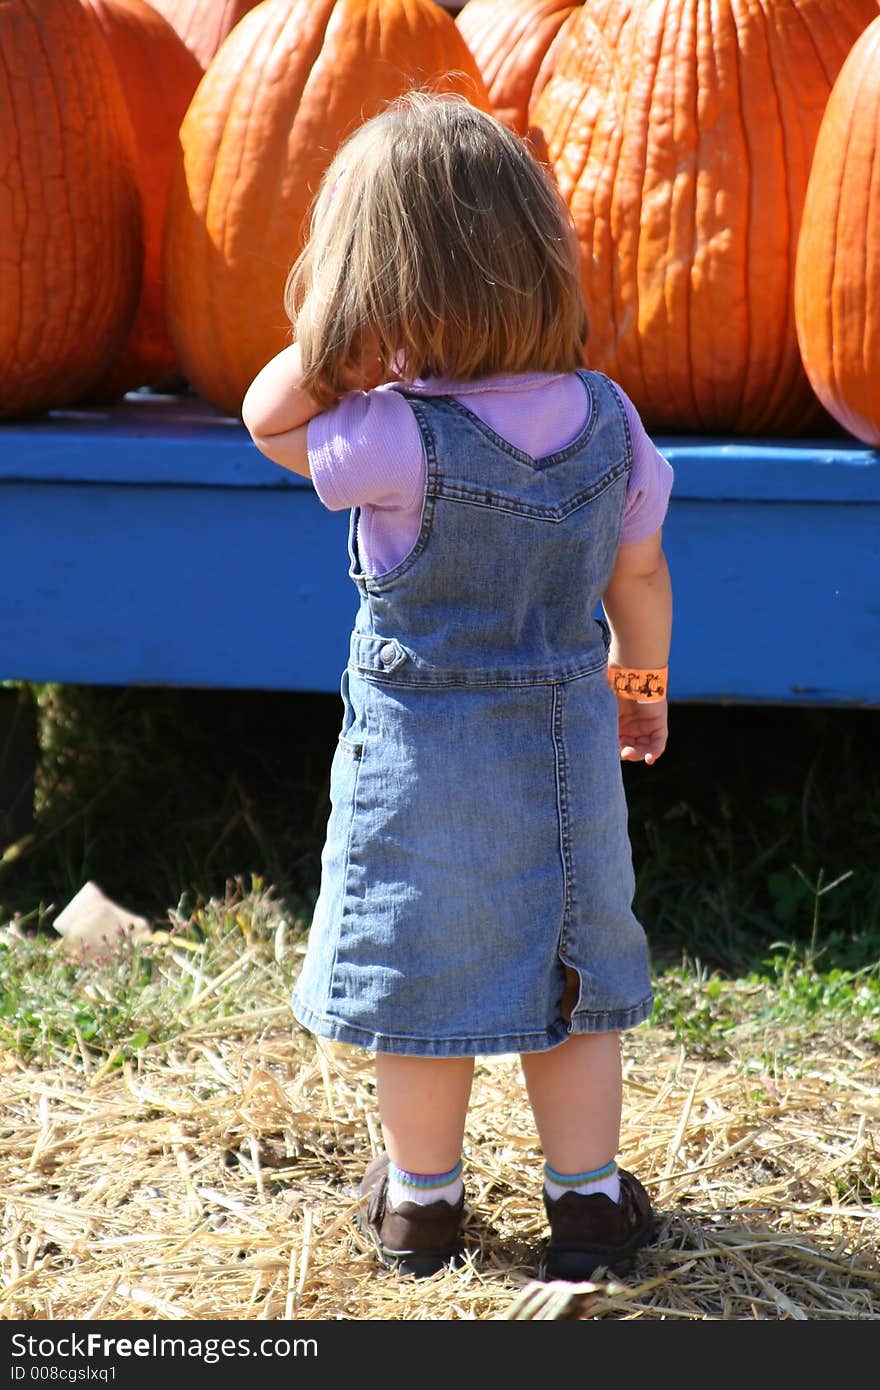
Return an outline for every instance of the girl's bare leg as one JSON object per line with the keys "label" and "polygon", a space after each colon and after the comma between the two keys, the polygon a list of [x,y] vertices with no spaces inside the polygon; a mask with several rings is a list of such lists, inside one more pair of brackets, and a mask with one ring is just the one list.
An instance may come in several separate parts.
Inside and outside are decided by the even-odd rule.
{"label": "girl's bare leg", "polygon": [[377,1096],[385,1146],[392,1162],[398,1167],[420,1175],[450,1172],[460,1158],[473,1076],[474,1058],[416,1058],[380,1053],[376,1056]]}
{"label": "girl's bare leg", "polygon": [[545,1052],[521,1054],[521,1062],[530,1101],[546,1162],[558,1172],[572,1174],[594,1171],[616,1156],[619,1148],[622,1090],[619,1034],[615,1033],[576,1034],[557,1047]]}

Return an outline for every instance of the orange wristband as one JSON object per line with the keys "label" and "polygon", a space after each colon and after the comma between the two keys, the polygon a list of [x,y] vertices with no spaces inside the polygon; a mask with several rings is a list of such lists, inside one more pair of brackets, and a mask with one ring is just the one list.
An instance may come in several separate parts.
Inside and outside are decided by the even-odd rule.
{"label": "orange wristband", "polygon": [[607,669],[607,679],[616,696],[640,703],[651,703],[658,702],[666,698],[668,681],[668,665],[651,669],[622,667],[617,665],[609,665]]}

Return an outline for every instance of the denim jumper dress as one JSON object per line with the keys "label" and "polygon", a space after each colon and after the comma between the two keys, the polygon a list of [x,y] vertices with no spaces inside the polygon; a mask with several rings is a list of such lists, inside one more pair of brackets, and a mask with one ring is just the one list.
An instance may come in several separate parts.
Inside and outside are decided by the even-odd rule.
{"label": "denim jumper dress", "polygon": [[547,1050],[576,1033],[627,1029],[648,1018],[652,1005],[646,935],[631,909],[634,882],[617,735],[617,705],[606,679],[608,629],[593,615],[615,564],[632,453],[625,411],[613,384],[598,372],[578,372],[591,403],[588,422],[569,446],[538,459],[512,446],[453,397],[406,396],[418,422],[428,465],[420,533],[412,551],[387,574],[365,575],[358,556],[357,509],[351,514],[350,571],[361,599],[342,683],[343,724],[331,768],[331,804],[320,887],[304,965],[292,997],[293,1014],[312,1033],[377,1051],[416,1056],[445,1057]]}

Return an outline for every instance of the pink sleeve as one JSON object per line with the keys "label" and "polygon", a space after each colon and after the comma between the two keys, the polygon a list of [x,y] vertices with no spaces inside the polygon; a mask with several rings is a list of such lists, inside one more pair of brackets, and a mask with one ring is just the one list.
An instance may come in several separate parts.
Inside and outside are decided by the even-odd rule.
{"label": "pink sleeve", "polygon": [[308,424],[307,437],[308,457],[312,480],[320,500],[330,511],[365,506],[408,509],[421,504],[424,489],[425,465],[420,432],[409,404],[397,391],[380,388],[370,392],[354,391],[343,398],[337,406],[314,417]]}
{"label": "pink sleeve", "polygon": [[648,437],[637,411],[625,393],[617,387],[627,415],[632,440],[633,458],[624,511],[620,543],[629,544],[644,540],[655,532],[663,524],[673,480],[673,469]]}

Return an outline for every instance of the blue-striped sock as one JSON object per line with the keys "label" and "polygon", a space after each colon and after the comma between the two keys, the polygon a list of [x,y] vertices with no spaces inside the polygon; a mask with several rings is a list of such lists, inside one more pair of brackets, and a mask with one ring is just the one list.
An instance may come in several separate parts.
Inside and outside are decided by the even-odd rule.
{"label": "blue-striped sock", "polygon": [[575,1174],[561,1174],[546,1163],[544,1167],[544,1183],[547,1194],[552,1200],[557,1200],[567,1192],[575,1192],[584,1195],[605,1194],[617,1203],[620,1195],[620,1180],[616,1161],[612,1160],[599,1169]]}
{"label": "blue-striped sock", "polygon": [[387,1198],[391,1207],[398,1207],[404,1202],[414,1202],[420,1205],[427,1205],[442,1199],[453,1205],[458,1201],[463,1191],[462,1164],[460,1159],[453,1168],[447,1172],[438,1174],[420,1174],[401,1169],[389,1160]]}

